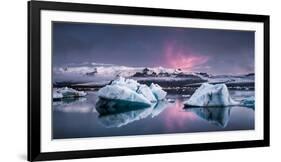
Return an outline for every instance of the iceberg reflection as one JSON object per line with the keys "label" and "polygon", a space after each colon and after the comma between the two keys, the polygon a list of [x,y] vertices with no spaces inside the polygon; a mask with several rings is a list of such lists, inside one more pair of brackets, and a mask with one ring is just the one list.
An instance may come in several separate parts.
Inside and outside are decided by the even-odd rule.
{"label": "iceberg reflection", "polygon": [[189,108],[185,108],[184,107],[185,111],[194,113],[195,114],[199,117],[207,121],[212,124],[214,124],[218,126],[223,128],[227,126],[230,117],[230,113],[231,109],[230,107],[187,107]]}
{"label": "iceberg reflection", "polygon": [[93,111],[93,106],[87,102],[87,98],[83,98],[85,97],[81,98],[70,98],[64,99],[60,101],[57,101],[53,102],[53,108],[55,111],[59,111],[69,113],[88,113]]}
{"label": "iceberg reflection", "polygon": [[149,116],[154,117],[158,116],[161,112],[167,108],[169,103],[165,101],[161,101],[156,103],[149,107],[130,102],[107,100],[100,99],[97,103],[96,105],[96,109],[100,114],[99,118],[97,119],[99,120],[101,124],[108,128],[117,127],[121,127],[128,124],[138,120],[146,118]]}

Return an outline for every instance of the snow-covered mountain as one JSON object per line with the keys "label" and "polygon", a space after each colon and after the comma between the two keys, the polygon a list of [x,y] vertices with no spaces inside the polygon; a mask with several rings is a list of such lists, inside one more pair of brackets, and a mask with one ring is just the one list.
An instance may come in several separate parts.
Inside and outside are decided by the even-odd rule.
{"label": "snow-covered mountain", "polygon": [[238,83],[254,83],[254,73],[247,74],[243,75],[214,75],[203,72],[192,72],[186,71],[182,69],[178,69],[159,67],[134,67],[115,65],[109,64],[89,63],[85,64],[86,63],[78,65],[72,65],[64,67],[53,67],[53,81],[54,85],[62,83],[75,84],[91,86],[102,86],[107,84],[111,81],[120,76],[127,78],[132,78],[141,82],[141,83],[148,82],[155,82],[159,84],[164,84],[163,86],[169,85],[170,86],[172,82],[176,86],[183,85],[197,86],[204,82],[215,83],[225,83],[229,84]]}
{"label": "snow-covered mountain", "polygon": [[159,75],[160,76],[164,76],[167,74],[175,74],[184,73],[179,69],[175,69],[159,67],[147,68],[149,67],[132,67],[115,65],[103,64],[89,64],[91,65],[77,66],[72,66],[55,68],[53,69],[54,73],[63,74],[74,74],[78,75],[99,76],[115,76],[130,77],[137,76],[135,77],[146,76],[155,76]]}

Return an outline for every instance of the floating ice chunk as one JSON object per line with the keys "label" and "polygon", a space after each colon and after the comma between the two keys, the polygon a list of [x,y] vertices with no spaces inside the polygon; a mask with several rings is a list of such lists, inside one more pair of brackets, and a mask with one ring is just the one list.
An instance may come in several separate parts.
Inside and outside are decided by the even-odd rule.
{"label": "floating ice chunk", "polygon": [[241,105],[248,107],[254,107],[255,105],[255,97],[253,96],[249,97],[248,97],[242,100],[241,100],[240,104],[241,102]]}
{"label": "floating ice chunk", "polygon": [[190,98],[190,99],[184,102],[184,105],[187,106],[198,106],[202,107],[202,106],[206,107],[215,106],[225,106],[238,105],[239,103],[233,100],[229,94],[227,87],[225,84],[220,84],[212,85],[207,83],[203,83],[194,93]]}
{"label": "floating ice chunk", "polygon": [[165,99],[165,98],[167,94],[167,92],[166,92],[161,88],[163,87],[161,87],[157,84],[151,83],[150,88],[152,92],[155,96],[157,100],[161,100]]}
{"label": "floating ice chunk", "polygon": [[126,79],[122,77],[118,77],[116,80],[112,81],[111,85],[115,85],[124,86],[134,91],[136,91],[140,85],[138,82],[132,79]]}
{"label": "floating ice chunk", "polygon": [[98,91],[98,96],[101,98],[109,99],[114,100],[130,101],[131,102],[142,103],[145,105],[150,106],[151,104],[151,102],[146,98],[142,95],[141,95],[136,92],[125,86],[121,86],[116,84],[114,85],[115,84],[111,85],[108,85],[102,88]]}
{"label": "floating ice chunk", "polygon": [[63,96],[61,92],[60,94],[57,90],[53,90],[53,99],[59,99],[63,98]]}
{"label": "floating ice chunk", "polygon": [[82,97],[87,95],[87,93],[83,91],[78,91],[74,89],[66,87],[62,87],[64,88],[54,88],[53,91],[53,99],[71,98]]}
{"label": "floating ice chunk", "polygon": [[175,103],[176,100],[171,98],[170,98],[166,100],[170,103]]}
{"label": "floating ice chunk", "polygon": [[143,85],[140,85],[137,91],[137,93],[141,94],[151,102],[157,102],[157,100],[150,88],[146,85],[142,84]]}
{"label": "floating ice chunk", "polygon": [[137,90],[140,85],[138,82],[132,79],[126,79],[126,87],[127,87],[133,90],[133,91],[137,91]]}
{"label": "floating ice chunk", "polygon": [[132,79],[124,79],[123,77],[119,77],[110,84],[102,88],[98,91],[98,96],[101,98],[109,99],[114,100],[119,100],[132,102],[136,102],[136,104],[140,104],[141,103],[145,105],[146,106],[151,106],[151,105],[159,100],[163,100],[165,98],[166,94],[159,85],[156,85],[152,83],[150,87],[144,84],[141,84],[136,81]]}

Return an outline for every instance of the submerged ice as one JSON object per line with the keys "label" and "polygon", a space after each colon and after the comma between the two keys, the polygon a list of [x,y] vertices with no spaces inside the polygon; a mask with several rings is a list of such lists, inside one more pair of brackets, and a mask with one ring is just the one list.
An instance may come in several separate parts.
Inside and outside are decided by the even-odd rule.
{"label": "submerged ice", "polygon": [[195,106],[204,107],[223,106],[228,106],[239,105],[240,103],[236,101],[233,100],[230,95],[227,86],[224,84],[218,84],[214,85],[206,83],[203,83],[194,93],[190,98],[190,99],[185,102],[184,103],[185,106]]}

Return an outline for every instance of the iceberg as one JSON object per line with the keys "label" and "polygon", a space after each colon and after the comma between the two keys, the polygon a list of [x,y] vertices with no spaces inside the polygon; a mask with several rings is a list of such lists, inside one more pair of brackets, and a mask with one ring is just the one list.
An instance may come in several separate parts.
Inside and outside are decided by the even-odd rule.
{"label": "iceberg", "polygon": [[107,85],[99,90],[98,93],[99,98],[111,100],[116,100],[133,102],[142,104],[145,106],[150,106],[151,104],[151,102],[146,98],[142,95],[130,89],[125,86],[117,85]]}
{"label": "iceberg", "polygon": [[247,107],[254,108],[255,106],[255,97],[253,96],[251,96],[246,98],[242,100],[241,100],[240,104]]}
{"label": "iceberg", "polygon": [[151,89],[146,85],[143,84],[142,86],[141,84],[137,90],[137,93],[141,94],[151,102],[157,102],[157,100]]}
{"label": "iceberg", "polygon": [[99,98],[104,100],[102,101],[107,101],[112,100],[122,102],[132,102],[135,104],[134,105],[146,107],[152,105],[152,104],[165,99],[167,93],[158,85],[152,83],[149,88],[147,85],[138,83],[138,82],[132,79],[126,79],[122,77],[120,77],[115,80],[110,83],[112,84],[107,85],[99,90],[98,93]]}
{"label": "iceberg", "polygon": [[111,85],[117,85],[124,86],[134,91],[138,91],[137,90],[140,85],[138,82],[132,79],[126,79],[122,77],[118,77],[117,79],[112,81]]}
{"label": "iceberg", "polygon": [[62,93],[57,92],[59,91],[53,90],[53,99],[56,99],[54,100],[59,99],[63,98],[63,97]]}
{"label": "iceberg", "polygon": [[167,94],[167,92],[166,92],[161,88],[163,87],[161,87],[157,84],[151,83],[150,88],[152,92],[155,96],[157,100],[164,100]]}
{"label": "iceberg", "polygon": [[83,91],[78,91],[74,89],[66,87],[62,87],[64,88],[54,88],[53,91],[53,99],[56,100],[62,99],[65,98],[70,98],[83,97],[87,95],[87,93]]}
{"label": "iceberg", "polygon": [[184,105],[188,107],[188,106],[193,107],[191,106],[204,107],[211,107],[218,106],[222,107],[227,106],[239,105],[239,102],[233,100],[230,95],[227,86],[224,84],[218,84],[214,85],[207,83],[203,83],[194,93],[190,98],[190,99],[184,102]]}

